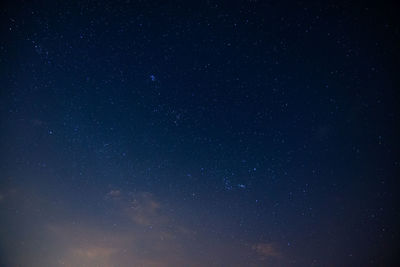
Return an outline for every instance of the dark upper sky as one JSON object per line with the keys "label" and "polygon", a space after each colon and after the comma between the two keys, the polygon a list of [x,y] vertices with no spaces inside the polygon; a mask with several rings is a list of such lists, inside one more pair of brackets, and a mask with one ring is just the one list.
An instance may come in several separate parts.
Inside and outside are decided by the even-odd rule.
{"label": "dark upper sky", "polygon": [[399,186],[399,109],[399,26],[394,5],[324,1],[320,3],[268,1],[217,2],[213,1],[9,1],[1,4],[0,71],[0,266],[371,266],[394,266],[398,264],[400,211],[397,205]]}

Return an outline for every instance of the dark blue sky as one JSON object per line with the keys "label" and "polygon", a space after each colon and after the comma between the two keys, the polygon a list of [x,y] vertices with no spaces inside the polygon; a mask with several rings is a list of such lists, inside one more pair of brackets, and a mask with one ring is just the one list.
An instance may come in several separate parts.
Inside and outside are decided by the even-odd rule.
{"label": "dark blue sky", "polygon": [[395,266],[399,263],[399,208],[397,204],[399,187],[399,92],[399,25],[394,6],[390,2],[377,4],[331,1],[322,3],[255,1],[228,2],[206,1],[129,1],[9,1],[1,4],[0,71],[0,219],[0,265],[5,266]]}

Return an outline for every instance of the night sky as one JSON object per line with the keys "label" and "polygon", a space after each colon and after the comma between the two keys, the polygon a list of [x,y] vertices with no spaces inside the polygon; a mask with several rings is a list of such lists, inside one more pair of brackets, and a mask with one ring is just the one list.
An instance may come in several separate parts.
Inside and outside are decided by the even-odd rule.
{"label": "night sky", "polygon": [[400,210],[398,205],[400,186],[399,98],[400,82],[400,25],[395,4],[342,1],[297,2],[291,1],[98,1],[9,1],[0,5],[0,266],[98,267],[160,266],[399,266]]}

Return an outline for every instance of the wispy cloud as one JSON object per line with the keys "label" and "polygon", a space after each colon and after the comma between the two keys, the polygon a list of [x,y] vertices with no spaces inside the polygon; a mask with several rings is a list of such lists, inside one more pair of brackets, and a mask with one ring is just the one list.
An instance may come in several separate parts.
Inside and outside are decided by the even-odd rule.
{"label": "wispy cloud", "polygon": [[[98,267],[119,266],[152,266],[156,267],[173,266],[260,266],[269,265],[271,261],[281,261],[281,255],[275,245],[268,243],[257,243],[253,245],[245,246],[239,242],[224,239],[205,228],[194,225],[182,219],[182,214],[174,213],[173,204],[165,202],[150,192],[127,192],[115,188],[103,194],[104,213],[78,214],[61,205],[54,206],[48,205],[49,201],[41,194],[36,194],[28,190],[18,194],[14,194],[15,202],[22,209],[17,220],[30,222],[22,226],[33,234],[28,238],[23,235],[24,247],[13,256],[6,257],[11,266],[28,265],[32,262],[38,263],[31,266],[94,266]],[[53,216],[51,220],[47,217],[37,215],[36,211],[44,207]],[[16,236],[9,236],[10,241]],[[32,197],[38,195],[43,196],[39,198]],[[3,191],[0,196],[4,195],[7,191]],[[28,205],[24,199],[29,199]],[[27,253],[27,247],[31,253]]]}
{"label": "wispy cloud", "polygon": [[253,244],[253,248],[261,258],[262,259],[276,258],[280,258],[281,257],[281,253],[278,250],[274,244],[270,243],[258,243],[254,245]]}
{"label": "wispy cloud", "polygon": [[177,224],[173,219],[173,214],[169,214],[153,194],[146,192],[129,193],[114,189],[105,194],[106,200],[115,207],[120,224],[116,225],[103,224],[91,220],[87,220],[74,224],[61,223],[48,225],[48,237],[53,241],[49,242],[60,244],[58,250],[65,251],[60,257],[60,262],[67,266],[110,266],[199,266],[191,261],[187,248],[182,244],[190,243],[195,233],[184,225]]}
{"label": "wispy cloud", "polygon": [[153,194],[146,192],[124,193],[119,190],[110,190],[106,195],[107,200],[113,201],[117,204],[119,209],[122,213],[122,215],[127,217],[133,222],[138,225],[145,226],[154,226],[166,224],[169,220],[167,215],[160,202],[155,198]]}
{"label": "wispy cloud", "polygon": [[111,190],[107,193],[106,197],[111,198],[116,198],[120,196],[121,196],[121,191],[119,190]]}
{"label": "wispy cloud", "polygon": [[125,210],[128,216],[136,223],[140,225],[147,226],[157,225],[164,224],[168,222],[167,216],[163,214],[161,208],[161,204],[157,201],[155,199],[153,195],[149,193],[143,192],[144,193],[139,193],[132,196],[132,198],[129,202],[129,207]]}

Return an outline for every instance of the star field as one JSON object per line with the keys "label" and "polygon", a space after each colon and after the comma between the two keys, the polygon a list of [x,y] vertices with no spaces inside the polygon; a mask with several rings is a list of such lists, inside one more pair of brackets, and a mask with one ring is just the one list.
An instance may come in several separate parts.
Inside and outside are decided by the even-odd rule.
{"label": "star field", "polygon": [[361,266],[396,266],[399,262],[398,249],[400,212],[398,204],[399,143],[398,76],[400,26],[393,3],[312,2],[225,1],[7,1],[1,4],[0,71],[0,266]]}

